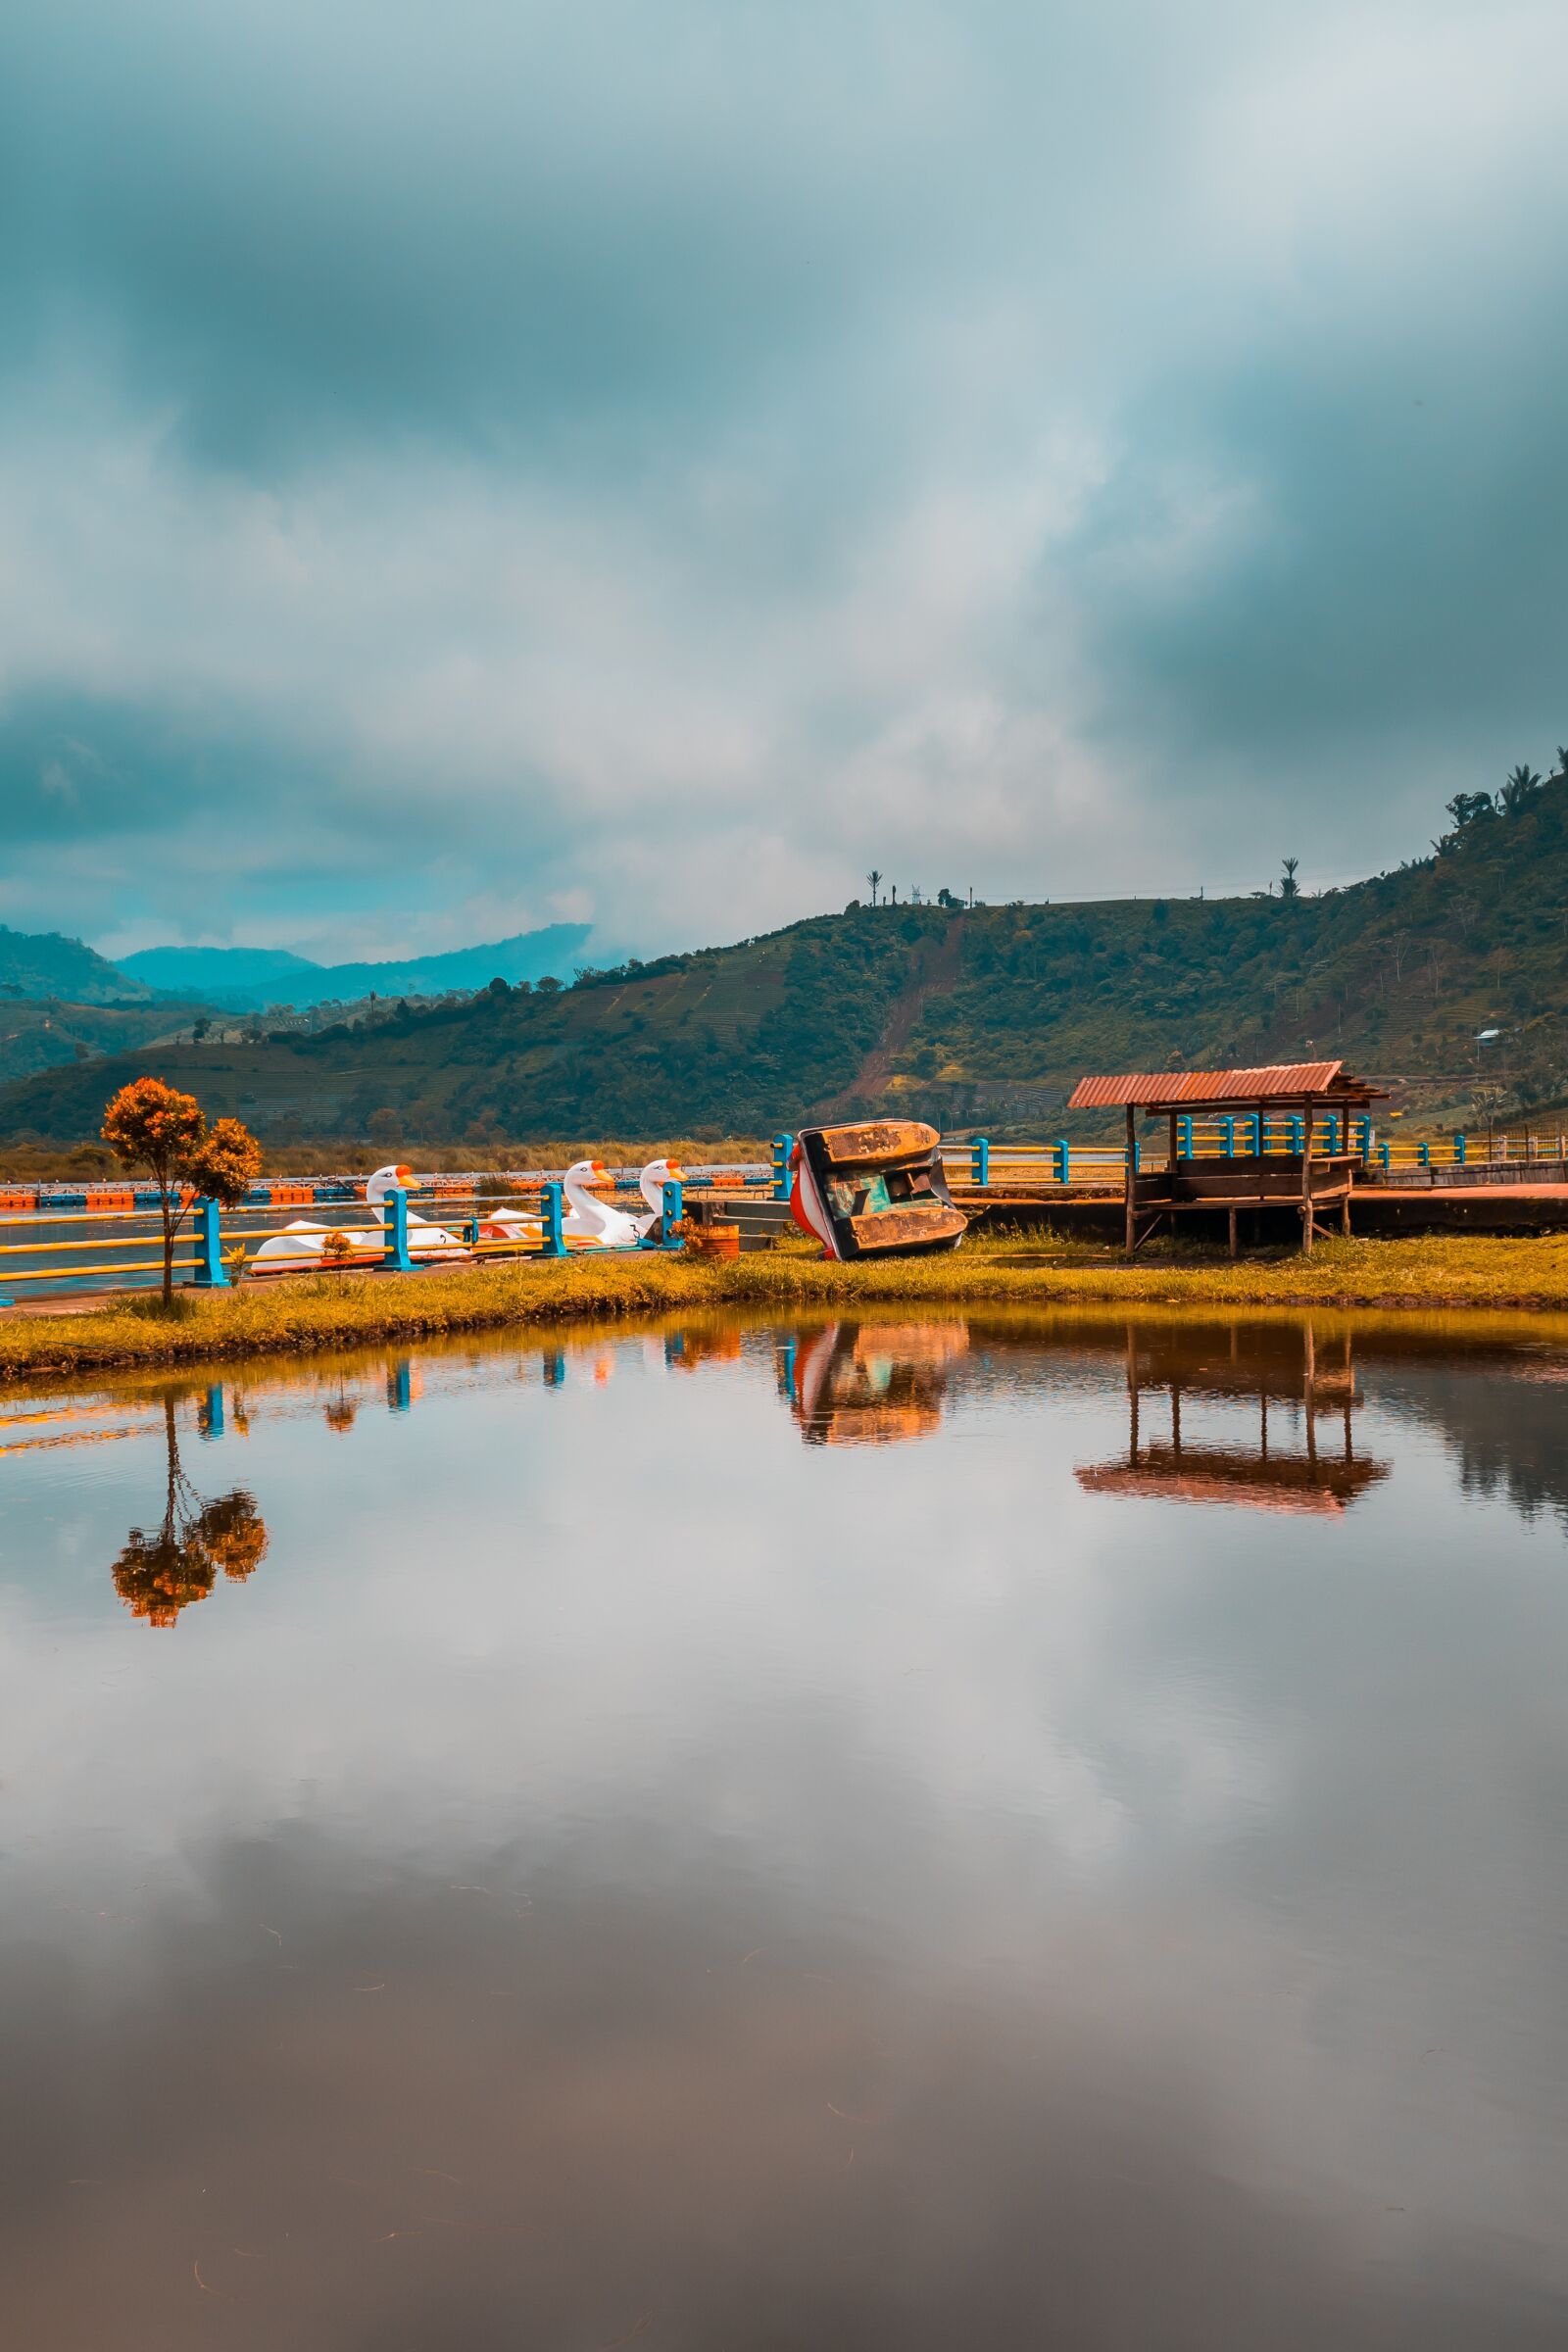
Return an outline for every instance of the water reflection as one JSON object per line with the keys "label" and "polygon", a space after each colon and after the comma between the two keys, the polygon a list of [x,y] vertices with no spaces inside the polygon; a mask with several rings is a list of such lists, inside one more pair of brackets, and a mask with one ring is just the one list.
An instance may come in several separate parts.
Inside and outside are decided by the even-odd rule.
{"label": "water reflection", "polygon": [[[165,1503],[161,1524],[151,1532],[133,1526],[111,1571],[117,1592],[133,1615],[156,1627],[172,1627],[183,1608],[210,1595],[220,1571],[229,1581],[242,1582],[253,1574],[268,1549],[268,1532],[252,1494],[243,1487],[206,1500],[197,1493],[181,1467],[173,1396],[164,1399],[165,1462]],[[213,1429],[213,1396],[222,1399],[220,1388],[206,1399],[206,1433]]]}
{"label": "water reflection", "polygon": [[[0,1761],[1,2340],[156,2352],[550,2347],[946,2352],[955,2343],[1062,2342],[1076,2352],[1544,2352],[1568,2338],[1565,1750],[1560,1690],[1568,1612],[1551,1446],[1568,1339],[1542,1322],[1488,1343],[1325,1317],[1229,1325],[999,1314],[493,1339],[247,1372],[203,1391],[149,1383],[1,1407],[0,1656],[8,1696]],[[121,1552],[132,1607],[161,1623],[268,1554],[243,1607],[200,1613],[196,1642],[142,1641],[103,1572],[157,1477],[165,1514]],[[1280,1508],[1262,1543],[1243,1516],[1175,1510],[1196,1493]],[[196,1454],[246,1428],[245,1486],[215,1478]]]}
{"label": "water reflection", "polygon": [[[1147,1334],[1130,1327],[1126,1336],[1127,1447],[1125,1458],[1077,1466],[1076,1477],[1084,1491],[1185,1502],[1225,1503],[1272,1511],[1337,1513],[1389,1475],[1390,1464],[1355,1450],[1352,1415],[1362,1400],[1356,1385],[1350,1333],[1345,1330],[1327,1350],[1321,1348],[1311,1322],[1298,1325],[1232,1324],[1223,1334],[1165,1327]],[[1255,1406],[1255,1427],[1246,1445],[1194,1435],[1190,1415],[1184,1429],[1184,1398]],[[1147,1395],[1168,1397],[1168,1437],[1150,1437],[1143,1407]],[[1328,1416],[1334,1442],[1324,1446],[1318,1422]],[[1270,1403],[1290,1407],[1288,1414],[1270,1419]]]}
{"label": "water reflection", "polygon": [[807,1445],[834,1446],[895,1444],[931,1436],[941,1424],[943,1396],[969,1345],[966,1324],[953,1320],[923,1324],[845,1321],[783,1338],[776,1359],[779,1387]]}

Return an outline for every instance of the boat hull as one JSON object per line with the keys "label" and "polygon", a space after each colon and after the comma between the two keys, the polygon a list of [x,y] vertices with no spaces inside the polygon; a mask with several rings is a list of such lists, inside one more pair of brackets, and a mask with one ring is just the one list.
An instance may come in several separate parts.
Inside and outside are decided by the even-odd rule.
{"label": "boat hull", "polygon": [[936,1130],[919,1122],[873,1122],[838,1128],[801,1130],[793,1151],[792,1209],[799,1224],[819,1239],[830,1257],[843,1260],[926,1254],[956,1248],[969,1221],[951,1200],[942,1170]]}

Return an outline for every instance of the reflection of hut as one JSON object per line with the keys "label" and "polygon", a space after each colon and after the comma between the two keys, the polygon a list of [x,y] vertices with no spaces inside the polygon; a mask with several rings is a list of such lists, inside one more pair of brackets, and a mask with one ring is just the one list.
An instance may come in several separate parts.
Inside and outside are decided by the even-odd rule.
{"label": "reflection of hut", "polygon": [[[1266,1219],[1299,1221],[1301,1250],[1309,1251],[1328,1212],[1337,1211],[1344,1231],[1349,1232],[1349,1199],[1360,1158],[1352,1129],[1383,1092],[1348,1074],[1339,1060],[1214,1071],[1170,1071],[1083,1077],[1069,1099],[1068,1109],[1123,1108],[1126,1122],[1125,1247],[1130,1254],[1164,1219],[1195,1212],[1226,1214],[1231,1253],[1237,1254],[1239,1210],[1249,1208],[1255,1228]],[[1136,1124],[1138,1112],[1168,1125],[1166,1166],[1139,1169]]]}
{"label": "reflection of hut", "polygon": [[[1337,1513],[1388,1474],[1388,1465],[1355,1453],[1352,1415],[1359,1402],[1348,1334],[1322,1358],[1311,1327],[1231,1328],[1225,1345],[1209,1345],[1199,1361],[1189,1333],[1128,1333],[1129,1446],[1126,1460],[1079,1466],[1074,1475],[1087,1492],[1143,1495],[1158,1499],[1228,1503],[1279,1511]],[[1183,1398],[1194,1397],[1256,1405],[1256,1443],[1217,1445],[1184,1430]],[[1151,1392],[1169,1396],[1169,1437],[1150,1439],[1144,1430],[1143,1399]],[[1319,1421],[1331,1416],[1333,1444],[1320,1444]],[[1289,1419],[1277,1412],[1271,1426],[1270,1403],[1291,1408]]]}
{"label": "reflection of hut", "polygon": [[952,1366],[967,1350],[967,1330],[959,1324],[835,1324],[785,1342],[779,1354],[780,1385],[806,1443],[834,1446],[900,1443],[930,1435],[939,1427],[943,1395]]}

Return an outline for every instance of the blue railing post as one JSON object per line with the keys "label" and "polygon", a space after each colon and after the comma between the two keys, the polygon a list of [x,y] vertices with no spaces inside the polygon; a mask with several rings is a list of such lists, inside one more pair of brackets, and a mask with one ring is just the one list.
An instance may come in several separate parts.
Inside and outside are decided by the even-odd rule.
{"label": "blue railing post", "polygon": [[544,1184],[542,1195],[542,1224],[543,1232],[542,1254],[549,1258],[561,1258],[566,1255],[563,1230],[563,1212],[564,1193],[561,1181],[550,1181]]}
{"label": "blue railing post", "polygon": [[1372,1153],[1372,1123],[1369,1115],[1363,1115],[1359,1121],[1359,1153],[1364,1162],[1371,1159]]}
{"label": "blue railing post", "polygon": [[978,1187],[989,1186],[989,1139],[983,1136],[972,1138],[971,1147],[971,1182]]}
{"label": "blue railing post", "polygon": [[403,1187],[395,1187],[386,1194],[384,1204],[384,1246],[382,1263],[388,1270],[413,1271],[408,1242],[408,1195]]}
{"label": "blue railing post", "polygon": [[1293,1115],[1289,1120],[1290,1148],[1293,1154],[1299,1156],[1304,1152],[1304,1122],[1301,1117]]}
{"label": "blue railing post", "polygon": [[1236,1155],[1235,1145],[1235,1116],[1226,1115],[1221,1122],[1224,1148],[1224,1155],[1227,1160],[1234,1160]]}
{"label": "blue railing post", "polygon": [[1429,1140],[1423,1139],[1419,1147],[1419,1164],[1424,1168],[1430,1168],[1431,1162],[1431,1149]]}
{"label": "blue railing post", "polygon": [[1248,1119],[1249,1135],[1249,1153],[1252,1156],[1261,1157],[1263,1153],[1263,1125],[1261,1113],[1253,1113]]}
{"label": "blue railing post", "polygon": [[1070,1181],[1070,1149],[1067,1139],[1057,1139],[1053,1148],[1053,1180],[1065,1187]]}
{"label": "blue railing post", "polygon": [[1141,1173],[1142,1141],[1135,1135],[1133,1139],[1131,1151],[1132,1172],[1135,1178]]}
{"label": "blue railing post", "polygon": [[194,1279],[196,1287],[209,1288],[229,1287],[228,1277],[222,1265],[220,1204],[216,1199],[205,1197],[196,1202],[196,1229],[194,1237],[197,1254],[197,1263]]}
{"label": "blue railing post", "polygon": [[1385,1172],[1389,1170],[1391,1162],[1391,1154],[1389,1143],[1385,1141],[1379,1149],[1379,1153],[1381,1165]]}
{"label": "blue railing post", "polygon": [[782,1132],[774,1136],[772,1143],[772,1198],[777,1200],[788,1200],[791,1191],[790,1159],[795,1141],[794,1134]]}
{"label": "blue railing post", "polygon": [[1181,1157],[1190,1160],[1194,1157],[1194,1122],[1191,1115],[1185,1115],[1178,1120],[1178,1151]]}
{"label": "blue railing post", "polygon": [[680,1250],[684,1245],[684,1236],[677,1230],[683,1218],[683,1184],[677,1179],[667,1179],[662,1185],[662,1247],[666,1250]]}
{"label": "blue railing post", "polygon": [[1455,1164],[1461,1166],[1466,1165],[1467,1140],[1465,1133],[1459,1131],[1454,1138],[1454,1152]]}

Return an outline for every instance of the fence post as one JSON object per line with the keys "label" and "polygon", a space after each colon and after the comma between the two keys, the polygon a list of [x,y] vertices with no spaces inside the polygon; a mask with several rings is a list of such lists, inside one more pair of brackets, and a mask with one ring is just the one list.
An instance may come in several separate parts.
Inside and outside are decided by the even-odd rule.
{"label": "fence post", "polygon": [[677,1231],[683,1216],[683,1186],[679,1180],[667,1179],[662,1185],[662,1247],[666,1250],[680,1250],[684,1245],[684,1236]]}
{"label": "fence post", "polygon": [[1264,1146],[1263,1121],[1261,1113],[1254,1113],[1250,1115],[1248,1122],[1250,1133],[1250,1155],[1262,1158]]}
{"label": "fence post", "polygon": [[772,1198],[776,1200],[788,1200],[791,1192],[790,1159],[795,1141],[794,1134],[781,1132],[772,1139]]}
{"label": "fence post", "polygon": [[196,1202],[196,1233],[197,1264],[194,1279],[196,1287],[208,1288],[229,1287],[228,1277],[222,1265],[220,1205],[216,1199],[204,1196]]}
{"label": "fence post", "polygon": [[1465,1133],[1457,1132],[1454,1138],[1454,1146],[1455,1165],[1462,1166],[1466,1164],[1467,1141]]}
{"label": "fence post", "polygon": [[1419,1164],[1424,1168],[1430,1168],[1431,1162],[1431,1149],[1429,1140],[1423,1138],[1419,1147]]}
{"label": "fence post", "polygon": [[989,1138],[979,1135],[971,1140],[971,1182],[978,1187],[989,1186]]}
{"label": "fence post", "polygon": [[1369,1160],[1372,1153],[1372,1131],[1370,1115],[1363,1115],[1359,1121],[1359,1152],[1363,1161]]}
{"label": "fence post", "polygon": [[1135,1134],[1132,1142],[1131,1151],[1132,1172],[1135,1178],[1141,1173],[1141,1157],[1142,1148],[1141,1139]]}
{"label": "fence post", "polygon": [[1233,1115],[1226,1115],[1221,1122],[1224,1147],[1224,1156],[1229,1161],[1235,1159],[1235,1120]]}
{"label": "fence post", "polygon": [[1304,1153],[1304,1120],[1299,1116],[1292,1116],[1290,1120],[1290,1148],[1293,1153],[1298,1156]]}
{"label": "fence post", "polygon": [[393,1187],[384,1198],[384,1246],[382,1263],[388,1270],[413,1271],[408,1243],[408,1197],[405,1188]]}
{"label": "fence post", "polygon": [[1178,1141],[1179,1156],[1190,1160],[1194,1157],[1194,1122],[1191,1115],[1185,1115],[1178,1120]]}
{"label": "fence post", "polygon": [[543,1231],[542,1253],[547,1258],[564,1258],[566,1252],[563,1232],[563,1184],[559,1181],[547,1181],[542,1188],[542,1225]]}
{"label": "fence post", "polygon": [[1390,1144],[1386,1141],[1379,1147],[1381,1165],[1385,1172],[1389,1170],[1391,1162]]}
{"label": "fence post", "polygon": [[1065,1187],[1070,1181],[1070,1151],[1067,1139],[1057,1139],[1053,1148],[1053,1180]]}

